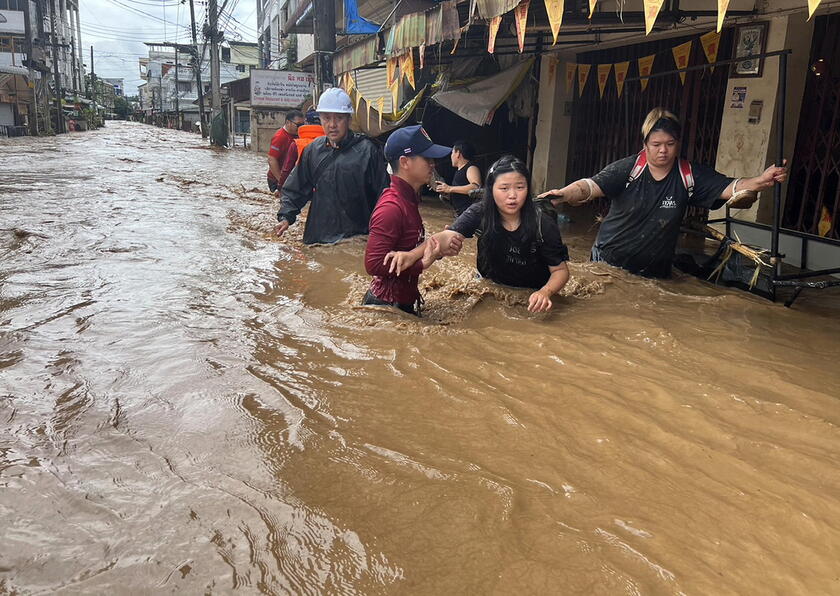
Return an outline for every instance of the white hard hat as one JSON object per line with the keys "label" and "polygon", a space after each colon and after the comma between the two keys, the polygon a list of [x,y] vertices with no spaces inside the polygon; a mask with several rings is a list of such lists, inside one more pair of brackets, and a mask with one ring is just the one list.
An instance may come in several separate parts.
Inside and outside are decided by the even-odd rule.
{"label": "white hard hat", "polygon": [[336,87],[330,87],[323,92],[320,96],[316,111],[320,113],[332,113],[353,114],[354,112],[350,97],[343,89]]}

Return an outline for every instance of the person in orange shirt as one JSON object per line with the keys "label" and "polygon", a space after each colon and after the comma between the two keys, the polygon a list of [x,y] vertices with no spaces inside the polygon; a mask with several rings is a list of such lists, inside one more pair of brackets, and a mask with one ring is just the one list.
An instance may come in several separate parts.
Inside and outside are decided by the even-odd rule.
{"label": "person in orange shirt", "polygon": [[294,144],[289,147],[283,167],[283,171],[290,173],[298,162],[305,148],[314,140],[326,134],[316,113],[314,118],[307,114],[307,124],[298,127],[298,136],[294,140]]}

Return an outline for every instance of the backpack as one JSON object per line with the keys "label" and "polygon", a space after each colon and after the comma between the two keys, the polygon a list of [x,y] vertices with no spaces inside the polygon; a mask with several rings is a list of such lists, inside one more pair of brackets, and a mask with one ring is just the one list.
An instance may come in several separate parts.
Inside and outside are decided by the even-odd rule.
{"label": "backpack", "polygon": [[[691,165],[689,161],[681,158],[679,161],[679,170],[681,179],[690,199],[692,198],[694,189],[694,179]],[[625,188],[629,186],[634,180],[638,179],[647,166],[647,161],[644,149],[638,154],[633,167],[630,172]]]}

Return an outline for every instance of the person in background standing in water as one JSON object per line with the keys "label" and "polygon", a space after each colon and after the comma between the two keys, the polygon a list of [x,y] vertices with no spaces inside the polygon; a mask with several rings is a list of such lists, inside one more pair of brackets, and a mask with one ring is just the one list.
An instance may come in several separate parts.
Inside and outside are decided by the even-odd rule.
{"label": "person in background standing in water", "polygon": [[563,242],[556,221],[537,208],[530,195],[530,174],[524,161],[509,155],[501,158],[490,167],[486,179],[483,199],[471,206],[446,230],[433,236],[439,245],[438,252],[444,256],[457,253],[464,238],[478,235],[477,267],[480,274],[499,284],[534,289],[528,300],[528,310],[532,312],[546,312],[552,308],[552,297],[565,286],[570,278],[568,249]]}
{"label": "person in background standing in water", "polygon": [[301,111],[293,110],[286,113],[284,126],[277,131],[271,140],[268,155],[269,170],[267,176],[267,182],[270,191],[276,194],[283,185],[292,168],[286,169],[288,155],[294,148],[294,141],[298,135],[298,129],[306,122]]}
{"label": "person in background standing in water", "polygon": [[[294,139],[294,143],[289,149],[283,169],[290,173],[297,164],[304,150],[311,142],[320,137],[325,136],[325,132],[316,113],[312,112],[307,112],[306,123],[298,128],[298,136]],[[314,117],[310,116],[314,113]]]}
{"label": "person in background standing in water", "polygon": [[647,116],[642,128],[643,148],[639,154],[627,157],[609,165],[593,177],[579,180],[561,189],[555,189],[538,196],[549,199],[555,206],[564,202],[575,207],[606,195],[611,201],[610,211],[602,223],[591,253],[592,261],[603,261],[632,273],[648,277],[669,277],[682,221],[688,206],[716,209],[728,203],[739,208],[749,207],[755,199],[755,193],[785,181],[788,168],[772,165],[757,177],[732,179],[704,165],[679,159],[682,130],[677,117],[662,108],[655,108]]}
{"label": "person in background standing in water", "polygon": [[[391,184],[382,194],[371,216],[370,231],[365,253],[365,268],[374,277],[363,301],[363,305],[381,305],[394,306],[406,312],[420,316],[421,299],[418,287],[419,275],[440,257],[440,247],[434,239],[424,242],[425,232],[419,209],[420,189],[430,182],[435,167],[434,159],[447,156],[452,149],[434,144],[422,125],[404,127],[392,133],[385,144],[385,156],[392,168]],[[396,257],[402,266],[399,271],[388,262]]]}
{"label": "person in background standing in water", "polygon": [[451,156],[451,162],[456,171],[453,177],[451,186],[441,182],[437,182],[435,190],[440,193],[449,195],[449,201],[459,217],[473,202],[468,193],[481,187],[481,172],[478,166],[472,163],[475,156],[475,150],[472,144],[467,141],[457,141],[453,146]]}
{"label": "person in background standing in water", "polygon": [[350,120],[354,111],[349,95],[339,88],[333,87],[322,92],[317,108],[326,136],[315,139],[304,150],[297,165],[287,179],[281,190],[282,205],[277,215],[279,223],[275,228],[276,235],[281,236],[296,219],[301,210],[312,200],[302,240],[307,244],[334,243],[345,238],[367,233],[371,214],[381,191],[389,185],[384,158],[378,146],[367,136],[350,131]]}

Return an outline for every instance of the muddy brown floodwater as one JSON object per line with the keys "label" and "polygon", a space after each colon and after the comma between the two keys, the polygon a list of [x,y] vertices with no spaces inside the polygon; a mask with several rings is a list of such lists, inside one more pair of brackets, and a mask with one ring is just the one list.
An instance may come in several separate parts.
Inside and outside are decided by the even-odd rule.
{"label": "muddy brown floodwater", "polygon": [[[473,279],[474,242],[462,256],[438,263],[422,281],[428,304],[425,320],[356,306],[368,282],[362,266],[363,240],[330,247],[303,247],[294,233],[282,243],[270,239],[274,202],[264,191],[264,155],[206,149],[197,136],[128,123],[111,123],[101,131],[40,139],[10,139],[0,149],[0,593],[543,594],[839,594],[840,583],[840,351],[838,293],[805,293],[792,309],[685,277],[663,282],[645,280],[585,261],[592,234],[565,233],[573,253],[573,282],[548,315],[528,315],[523,294]],[[429,229],[441,229],[449,214],[429,204],[423,210]]]}

